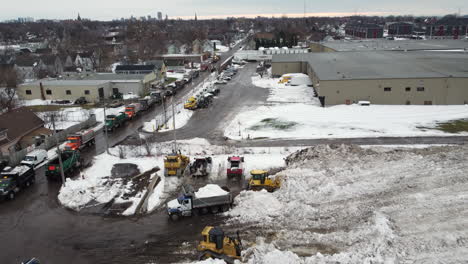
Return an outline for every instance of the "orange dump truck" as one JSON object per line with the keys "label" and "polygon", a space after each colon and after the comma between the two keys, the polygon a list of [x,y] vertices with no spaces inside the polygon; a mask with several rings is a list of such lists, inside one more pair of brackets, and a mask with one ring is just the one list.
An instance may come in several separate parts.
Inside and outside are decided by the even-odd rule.
{"label": "orange dump truck", "polygon": [[66,148],[73,150],[76,150],[81,149],[87,146],[93,145],[95,142],[95,134],[94,130],[90,129],[92,130],[87,130],[78,132],[74,134],[69,135],[67,138]]}

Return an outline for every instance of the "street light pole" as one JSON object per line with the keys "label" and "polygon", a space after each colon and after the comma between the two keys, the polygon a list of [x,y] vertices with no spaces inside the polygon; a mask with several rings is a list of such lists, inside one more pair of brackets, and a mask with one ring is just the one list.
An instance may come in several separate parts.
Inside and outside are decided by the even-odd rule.
{"label": "street light pole", "polygon": [[175,119],[175,112],[174,101],[173,103],[174,99],[173,97],[172,100],[172,116],[173,124],[174,140],[174,152],[177,153],[177,144],[176,133],[176,129],[175,124],[176,126]]}
{"label": "street light pole", "polygon": [[63,169],[63,165],[62,160],[61,153],[57,136],[55,122],[55,114],[52,114],[51,118],[52,120],[53,129],[53,133],[56,143],[56,150],[58,155],[60,170],[62,181],[63,186],[65,187],[65,177]]}
{"label": "street light pole", "polygon": [[104,112],[103,110],[104,118],[104,128],[105,132],[106,146],[106,150],[107,154],[110,154],[109,151],[108,134],[108,130],[106,126],[106,103],[104,99]]}

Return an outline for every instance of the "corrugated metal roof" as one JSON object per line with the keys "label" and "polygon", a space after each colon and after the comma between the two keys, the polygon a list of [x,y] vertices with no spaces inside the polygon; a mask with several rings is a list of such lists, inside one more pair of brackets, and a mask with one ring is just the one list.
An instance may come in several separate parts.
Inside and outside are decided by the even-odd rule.
{"label": "corrugated metal roof", "polygon": [[458,49],[468,49],[468,41],[460,40],[398,40],[376,39],[370,40],[338,40],[320,43],[325,46],[333,49],[337,51],[361,51],[384,50],[402,50],[400,51],[409,50],[435,50]]}
{"label": "corrugated metal roof", "polygon": [[468,77],[468,54],[461,52],[407,52],[385,51],[373,51],[371,52],[336,52],[320,53],[277,55],[273,55],[273,62],[286,62],[301,61],[308,62],[320,80],[372,79],[405,78]]}

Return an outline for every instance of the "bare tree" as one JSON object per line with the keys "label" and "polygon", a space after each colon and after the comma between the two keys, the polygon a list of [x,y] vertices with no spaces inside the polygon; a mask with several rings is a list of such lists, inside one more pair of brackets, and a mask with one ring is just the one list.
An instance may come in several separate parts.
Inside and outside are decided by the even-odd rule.
{"label": "bare tree", "polygon": [[18,101],[16,94],[16,89],[11,87],[5,87],[7,88],[0,89],[0,109],[2,109],[2,111],[7,111],[7,112],[17,107],[19,102]]}

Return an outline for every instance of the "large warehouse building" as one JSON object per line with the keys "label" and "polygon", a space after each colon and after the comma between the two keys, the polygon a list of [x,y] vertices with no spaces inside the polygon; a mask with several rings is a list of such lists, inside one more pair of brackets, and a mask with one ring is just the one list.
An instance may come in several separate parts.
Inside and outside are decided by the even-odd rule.
{"label": "large warehouse building", "polygon": [[468,104],[468,54],[461,52],[438,52],[434,51],[428,52],[378,51],[368,51],[364,52],[331,52],[302,54],[274,55],[272,61],[272,75],[277,76],[288,73],[300,72],[308,74],[312,81],[316,92],[324,105],[348,104],[359,101],[364,100],[377,104]]}

